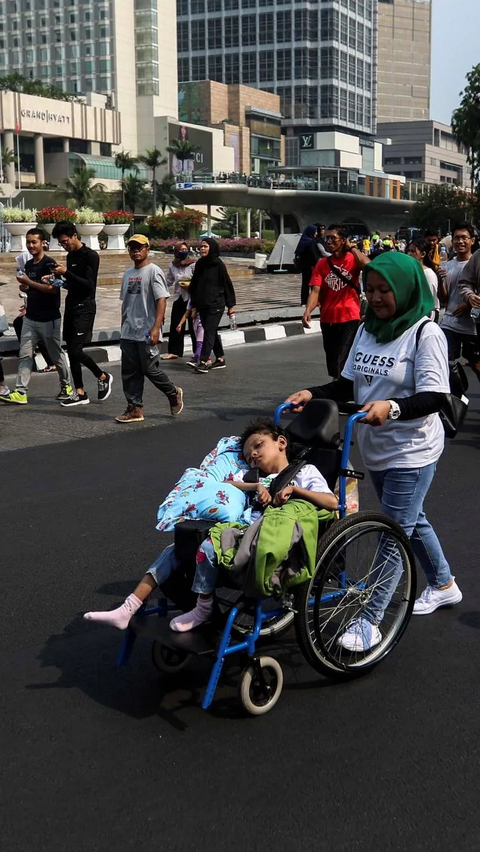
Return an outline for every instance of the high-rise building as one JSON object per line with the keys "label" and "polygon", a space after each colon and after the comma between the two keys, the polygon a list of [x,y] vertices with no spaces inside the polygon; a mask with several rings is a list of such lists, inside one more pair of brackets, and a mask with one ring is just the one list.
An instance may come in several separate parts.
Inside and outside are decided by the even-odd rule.
{"label": "high-rise building", "polygon": [[430,107],[431,18],[432,14],[431,0],[379,0],[378,9],[378,85],[377,118],[378,122],[428,120]]}
{"label": "high-rise building", "polygon": [[104,94],[108,104],[120,111],[122,126],[122,147],[135,154],[154,144],[154,116],[167,115],[177,117],[176,31],[176,0],[66,0],[0,0],[0,77],[16,72],[32,79],[39,78],[44,84],[52,84],[77,97],[92,92]]}
{"label": "high-rise building", "polygon": [[283,125],[293,136],[305,129],[346,129],[358,134],[374,134],[376,127],[376,30],[377,0],[324,0],[320,3],[309,0],[295,4],[282,0],[196,0],[178,0],[178,60],[179,82],[210,80],[256,87],[280,95]]}

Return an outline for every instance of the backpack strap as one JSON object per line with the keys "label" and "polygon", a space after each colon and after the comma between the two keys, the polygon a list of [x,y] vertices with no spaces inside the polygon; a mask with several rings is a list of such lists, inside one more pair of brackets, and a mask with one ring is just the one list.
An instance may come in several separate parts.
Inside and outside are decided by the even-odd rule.
{"label": "backpack strap", "polygon": [[423,330],[427,324],[428,324],[433,321],[429,319],[427,319],[417,328],[416,335],[416,349],[418,349],[419,342],[422,334]]}
{"label": "backpack strap", "polygon": [[332,272],[345,284],[350,287],[355,291],[358,296],[360,296],[361,291],[360,287],[358,287],[349,279],[344,276],[339,269],[333,262],[330,256],[327,259],[328,264]]}

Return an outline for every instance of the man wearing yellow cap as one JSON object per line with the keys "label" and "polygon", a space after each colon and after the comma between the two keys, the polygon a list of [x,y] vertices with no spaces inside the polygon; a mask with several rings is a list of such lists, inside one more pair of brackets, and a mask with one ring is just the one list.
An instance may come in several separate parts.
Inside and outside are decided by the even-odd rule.
{"label": "man wearing yellow cap", "polygon": [[121,367],[123,388],[127,403],[126,411],[115,419],[120,423],[128,423],[144,421],[143,404],[144,378],[148,378],[154,386],[165,394],[169,401],[171,414],[176,417],[183,409],[183,390],[175,386],[160,366],[160,351],[158,345],[162,338],[162,327],[164,320],[167,300],[169,294],[163,272],[157,265],[150,262],[149,257],[150,246],[147,237],[141,234],[135,234],[128,241],[128,249],[133,265],[124,273],[120,296],[122,303],[122,323],[120,344],[122,355]]}

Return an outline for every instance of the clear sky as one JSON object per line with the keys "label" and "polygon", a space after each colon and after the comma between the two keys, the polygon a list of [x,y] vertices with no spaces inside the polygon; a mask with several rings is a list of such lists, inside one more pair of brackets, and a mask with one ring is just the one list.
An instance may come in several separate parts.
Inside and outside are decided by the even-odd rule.
{"label": "clear sky", "polygon": [[449,124],[453,110],[459,105],[459,93],[464,89],[466,73],[475,65],[480,63],[480,47],[479,26],[480,0],[433,0],[432,39],[431,113],[431,118]]}

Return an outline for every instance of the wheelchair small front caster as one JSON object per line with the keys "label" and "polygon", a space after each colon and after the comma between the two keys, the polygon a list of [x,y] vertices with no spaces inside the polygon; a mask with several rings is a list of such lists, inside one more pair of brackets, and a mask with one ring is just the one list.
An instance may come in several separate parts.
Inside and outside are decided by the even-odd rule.
{"label": "wheelchair small front caster", "polygon": [[251,715],[263,715],[270,711],[278,701],[283,687],[283,674],[281,666],[274,658],[267,656],[253,658],[253,662],[245,669],[241,677],[239,688],[240,701],[244,709]]}
{"label": "wheelchair small front caster", "polygon": [[165,674],[175,674],[181,671],[188,663],[191,655],[183,651],[169,648],[157,640],[152,643],[152,662],[158,670]]}

